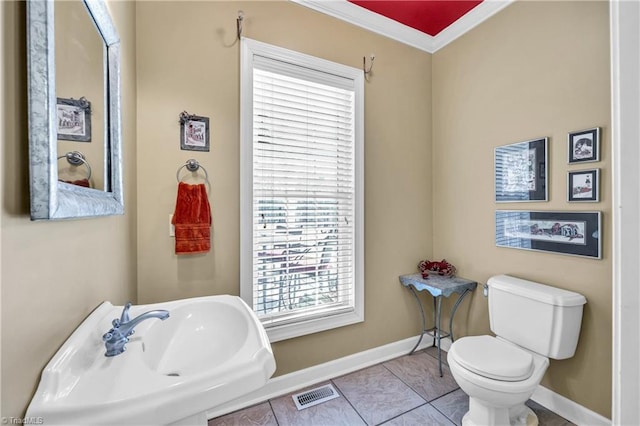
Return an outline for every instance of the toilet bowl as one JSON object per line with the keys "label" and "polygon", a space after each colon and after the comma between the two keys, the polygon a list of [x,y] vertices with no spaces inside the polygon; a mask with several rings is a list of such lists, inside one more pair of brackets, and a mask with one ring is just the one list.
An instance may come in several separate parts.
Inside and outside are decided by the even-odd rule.
{"label": "toilet bowl", "polygon": [[583,306],[586,302],[585,297],[577,293],[505,275],[500,275],[488,279],[490,328],[496,337],[487,335],[463,337],[455,341],[450,347],[447,359],[452,375],[462,390],[469,395],[469,410],[463,418],[462,426],[521,425],[534,426],[538,424],[537,416],[525,404],[539,385],[549,365],[549,358],[561,360],[572,357],[576,350],[581,324]]}
{"label": "toilet bowl", "polygon": [[542,379],[549,364],[548,358],[525,350],[499,338],[488,336],[475,336],[457,340],[450,348],[447,358],[451,373],[460,387],[470,398],[470,409],[463,419],[463,426],[482,425],[523,425],[534,426],[538,424],[536,416],[524,403],[530,398]]}

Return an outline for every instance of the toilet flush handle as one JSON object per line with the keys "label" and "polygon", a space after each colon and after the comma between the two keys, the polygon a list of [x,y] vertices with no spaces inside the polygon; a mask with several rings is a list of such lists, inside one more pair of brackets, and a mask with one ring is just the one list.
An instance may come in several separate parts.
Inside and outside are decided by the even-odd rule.
{"label": "toilet flush handle", "polygon": [[484,297],[488,297],[488,295],[489,289],[488,284],[483,284],[483,293]]}

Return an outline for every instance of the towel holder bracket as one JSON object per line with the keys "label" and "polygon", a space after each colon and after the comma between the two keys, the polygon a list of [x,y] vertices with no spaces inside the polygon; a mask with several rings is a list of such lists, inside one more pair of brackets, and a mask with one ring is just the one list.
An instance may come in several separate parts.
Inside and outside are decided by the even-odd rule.
{"label": "towel holder bracket", "polygon": [[193,159],[189,159],[185,164],[186,169],[192,172],[196,172],[200,167],[199,163],[197,160]]}
{"label": "towel holder bracket", "polygon": [[63,155],[57,157],[58,160],[65,158],[70,165],[74,166],[78,166],[83,165],[87,168],[88,174],[87,179],[90,179],[92,174],[92,169],[85,157],[80,151],[70,151]]}
{"label": "towel holder bracket", "polygon": [[209,177],[208,179],[208,174],[206,170],[197,160],[193,159],[189,159],[180,167],[179,168],[176,173],[176,178],[179,183],[180,181],[180,171],[184,168],[191,172],[197,172],[201,168],[205,175],[205,179],[208,183]]}

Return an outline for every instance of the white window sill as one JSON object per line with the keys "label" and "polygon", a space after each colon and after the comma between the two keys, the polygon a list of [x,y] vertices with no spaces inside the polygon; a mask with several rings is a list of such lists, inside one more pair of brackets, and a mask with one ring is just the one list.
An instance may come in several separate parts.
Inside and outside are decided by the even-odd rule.
{"label": "white window sill", "polygon": [[300,320],[294,323],[281,324],[277,325],[265,325],[265,329],[269,338],[271,343],[285,340],[301,336],[362,322],[364,321],[364,313],[362,308],[361,312],[353,311],[342,313],[320,318],[313,318],[306,320]]}

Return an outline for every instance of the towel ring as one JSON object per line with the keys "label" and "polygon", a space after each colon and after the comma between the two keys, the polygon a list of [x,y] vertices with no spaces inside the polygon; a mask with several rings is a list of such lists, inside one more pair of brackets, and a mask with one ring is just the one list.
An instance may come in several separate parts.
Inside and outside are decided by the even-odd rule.
{"label": "towel ring", "polygon": [[91,179],[92,171],[91,167],[85,157],[81,152],[77,151],[72,151],[56,158],[59,159],[66,158],[68,163],[74,166],[78,166],[83,165],[87,167],[88,173],[87,180]]}
{"label": "towel ring", "polygon": [[181,181],[179,176],[180,172],[183,168],[187,168],[188,171],[194,172],[198,171],[201,168],[204,173],[206,182],[209,182],[208,174],[206,170],[203,166],[201,166],[197,160],[193,159],[189,159],[185,164],[178,168],[178,169],[176,173],[176,178],[179,183]]}

